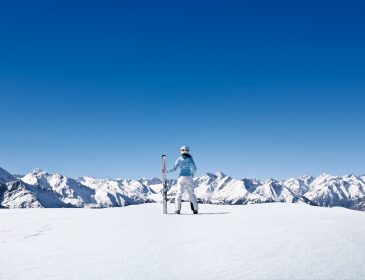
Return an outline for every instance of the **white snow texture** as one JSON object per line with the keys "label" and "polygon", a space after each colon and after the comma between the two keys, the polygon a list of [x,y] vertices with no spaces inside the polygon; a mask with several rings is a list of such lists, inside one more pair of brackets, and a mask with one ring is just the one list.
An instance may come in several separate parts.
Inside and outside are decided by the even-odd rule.
{"label": "white snow texture", "polygon": [[[365,279],[364,261],[365,257],[365,213],[337,207],[332,209],[310,206],[303,204],[274,203],[255,205],[200,205],[200,214],[192,216],[189,204],[183,203],[182,215],[162,215],[162,205],[155,203],[119,208],[95,209],[16,209],[0,210],[1,227],[0,232],[0,278],[15,280],[52,280],[149,279],[169,280],[240,279]],[[169,213],[173,210],[170,203]]]}

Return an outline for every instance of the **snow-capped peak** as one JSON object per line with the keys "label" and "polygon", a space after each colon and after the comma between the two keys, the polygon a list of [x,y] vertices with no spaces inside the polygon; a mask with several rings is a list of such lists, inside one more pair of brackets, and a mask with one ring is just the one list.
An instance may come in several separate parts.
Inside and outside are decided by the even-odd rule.
{"label": "snow-capped peak", "polygon": [[224,172],[218,171],[213,174],[219,178],[223,178],[227,176],[223,173]]}
{"label": "snow-capped peak", "polygon": [[40,168],[37,168],[35,169],[28,174],[31,174],[35,176],[39,176],[47,174],[47,172]]}
{"label": "snow-capped peak", "polygon": [[[13,184],[8,181],[17,180],[14,176],[0,168],[0,184],[7,184],[7,190],[3,189],[5,197],[1,203],[13,207],[86,207],[90,206],[103,207],[124,206],[132,204],[161,201],[161,194],[162,182],[160,178],[143,178],[138,180],[112,179],[99,179],[91,177],[83,177],[76,179],[69,178],[59,173],[51,174],[41,169],[36,169],[22,177],[18,184]],[[323,173],[317,177],[305,176],[278,181],[274,179],[263,181],[245,178],[240,180],[235,179],[221,172],[215,172],[194,178],[194,186],[198,199],[204,203],[227,204],[242,204],[276,202],[301,202],[321,206],[342,206],[352,209],[365,210],[365,176],[358,177],[352,174],[347,176],[338,177]],[[176,179],[170,179],[169,183],[171,187],[168,196],[173,197],[177,191]]]}
{"label": "snow-capped peak", "polygon": [[330,178],[334,177],[330,174],[325,172],[323,173],[322,173],[316,178]]}

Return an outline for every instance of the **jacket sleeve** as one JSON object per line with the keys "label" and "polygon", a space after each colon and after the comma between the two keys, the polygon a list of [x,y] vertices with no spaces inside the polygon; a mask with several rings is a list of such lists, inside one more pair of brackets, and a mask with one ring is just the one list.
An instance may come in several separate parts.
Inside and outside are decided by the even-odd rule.
{"label": "jacket sleeve", "polygon": [[180,161],[181,160],[177,159],[173,168],[169,170],[165,171],[168,173],[171,173],[177,170],[177,169],[180,165]]}
{"label": "jacket sleeve", "polygon": [[192,162],[191,166],[192,172],[192,176],[196,176],[195,175],[197,169],[194,161],[192,157],[191,160],[191,164]]}

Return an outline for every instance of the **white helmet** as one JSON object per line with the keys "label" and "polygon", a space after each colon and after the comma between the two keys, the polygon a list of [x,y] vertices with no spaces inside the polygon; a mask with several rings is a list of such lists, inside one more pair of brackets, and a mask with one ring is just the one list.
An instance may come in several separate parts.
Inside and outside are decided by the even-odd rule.
{"label": "white helmet", "polygon": [[181,154],[189,154],[189,153],[190,150],[188,146],[182,146],[181,149]]}

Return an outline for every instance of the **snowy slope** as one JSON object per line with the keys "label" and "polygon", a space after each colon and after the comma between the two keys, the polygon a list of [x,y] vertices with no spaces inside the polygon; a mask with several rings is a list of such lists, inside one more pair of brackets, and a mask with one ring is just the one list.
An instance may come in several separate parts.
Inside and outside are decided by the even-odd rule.
{"label": "snowy slope", "polygon": [[149,196],[155,192],[141,182],[136,180],[113,180],[97,179],[89,177],[78,178],[79,183],[90,188],[94,190],[95,194],[93,197],[97,203],[97,206],[102,207],[125,206],[135,204],[140,204],[150,202]]}
{"label": "snowy slope", "polygon": [[149,204],[120,208],[98,209],[33,209],[23,210],[13,209],[0,211],[1,229],[0,233],[1,245],[1,279],[23,280],[62,279],[74,280],[85,279],[93,280],[104,279],[160,279],[164,280],[211,279],[365,279],[364,261],[365,257],[365,245],[363,241],[365,229],[365,213],[339,208],[332,209],[308,206],[301,204],[272,203],[268,204],[238,206],[216,205],[201,205],[201,215],[191,215],[189,205],[183,204],[183,212],[190,215],[162,215],[162,204]]}
{"label": "snowy slope", "polygon": [[[14,208],[57,207],[117,207],[161,201],[161,195],[162,181],[157,178],[143,178],[138,180],[108,179],[98,179],[90,177],[83,177],[75,179],[67,177],[61,174],[50,174],[38,168],[18,180],[1,168],[0,173],[3,183],[0,182],[0,201],[2,206]],[[282,181],[270,180],[263,181],[255,179],[246,179],[238,180],[219,172],[208,174],[194,179],[195,192],[200,203],[225,204],[250,204],[275,202],[298,203],[329,207],[341,206],[351,209],[365,211],[365,185],[364,176],[351,175],[342,177],[323,174],[317,177],[305,176]],[[176,180],[170,179],[170,187],[169,196],[172,200],[177,191]]]}
{"label": "snowy slope", "polygon": [[53,192],[55,196],[59,198],[65,205],[76,207],[83,207],[87,204],[96,203],[92,196],[95,192],[91,189],[88,188],[83,185],[79,184],[76,180],[68,178],[60,174],[50,174],[40,169],[37,169],[21,178],[21,181],[33,187],[34,191],[40,193],[47,192]]}
{"label": "snowy slope", "polygon": [[316,178],[314,178],[308,185],[308,191],[303,195],[307,198],[314,202],[316,205],[330,207],[334,205],[354,209],[361,210],[365,210],[364,204],[365,200],[365,183],[363,178],[353,175],[345,176],[341,177],[337,176],[332,176],[328,174],[322,174]]}
{"label": "snowy slope", "polygon": [[[36,169],[28,174],[21,178],[21,182],[32,187],[34,192],[37,194],[48,192],[52,193],[63,203],[62,207],[108,207],[125,206],[133,204],[140,204],[150,202],[149,195],[154,192],[138,180],[123,180],[97,179],[90,177],[84,177],[76,179],[69,178],[61,174],[50,174],[40,169]],[[44,203],[41,199],[39,202],[44,205]]]}

